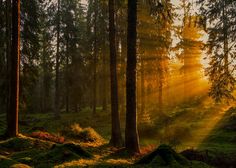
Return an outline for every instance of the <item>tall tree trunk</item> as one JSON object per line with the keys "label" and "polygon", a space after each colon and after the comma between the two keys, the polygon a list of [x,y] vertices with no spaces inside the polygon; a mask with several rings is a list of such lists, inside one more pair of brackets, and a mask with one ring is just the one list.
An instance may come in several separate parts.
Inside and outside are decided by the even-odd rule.
{"label": "tall tree trunk", "polygon": [[120,98],[121,96],[120,101],[120,113],[123,114],[125,113],[125,105],[126,101],[125,97],[126,91],[126,79],[125,81],[126,76],[125,73],[126,75],[125,68],[125,62],[127,51],[127,47],[126,40],[123,40],[122,38],[121,45],[121,59],[120,57],[121,61],[120,62],[121,66],[120,70],[121,76],[120,82],[121,84],[120,93],[121,91]]}
{"label": "tall tree trunk", "polygon": [[117,74],[117,62],[116,43],[115,29],[114,16],[114,0],[109,0],[109,31],[110,51],[110,70],[111,90],[111,108],[112,128],[111,132],[112,131],[110,143],[114,146],[117,147],[121,147],[123,144],[121,133],[120,124],[120,119],[118,105],[118,93]]}
{"label": "tall tree trunk", "polygon": [[104,39],[103,46],[103,71],[102,86],[103,90],[102,97],[103,101],[102,99],[102,105],[103,111],[106,111],[107,109],[107,74],[108,76],[107,71],[107,61],[106,46],[105,41],[106,41],[104,37],[103,41]]}
{"label": "tall tree trunk", "polygon": [[229,53],[228,55],[229,50],[228,41],[228,29],[227,25],[228,26],[227,20],[226,16],[227,17],[225,13],[226,7],[225,1],[224,0],[223,11],[223,21],[224,37],[224,67],[225,73],[229,73],[228,64],[229,64],[228,57]]}
{"label": "tall tree trunk", "polygon": [[163,81],[161,76],[160,79],[159,83],[160,81],[158,91],[159,91],[158,98],[159,112],[159,114],[163,114]]}
{"label": "tall tree trunk", "polygon": [[160,56],[159,63],[160,68],[159,71],[159,80],[158,93],[159,91],[158,97],[159,113],[161,115],[163,115],[163,86],[164,76],[163,72],[164,74],[163,60],[163,56]]}
{"label": "tall tree trunk", "polygon": [[68,41],[69,35],[66,40],[66,78],[65,76],[66,80],[65,78],[66,82],[66,113],[69,113],[69,68],[68,70],[69,66],[68,68],[69,64],[69,43]]}
{"label": "tall tree trunk", "polygon": [[59,69],[60,65],[59,61],[60,57],[59,55],[60,39],[60,0],[57,1],[58,5],[57,14],[58,19],[57,26],[57,38],[56,55],[56,68],[55,85],[55,98],[54,96],[55,104],[54,117],[57,118],[61,117],[60,116],[59,111],[60,110],[59,107]]}
{"label": "tall tree trunk", "polygon": [[10,81],[10,88],[9,103],[7,115],[7,136],[12,137],[16,137],[18,134],[18,119],[19,99],[19,84],[20,56],[20,0],[13,0],[12,3],[12,42],[11,57],[10,62],[11,66]]}
{"label": "tall tree trunk", "polygon": [[6,61],[7,67],[6,84],[7,91],[6,104],[6,109],[8,109],[9,103],[10,89],[9,91],[10,87],[9,89],[10,83],[10,73],[11,67],[10,63],[11,55],[11,1],[9,0],[4,2],[6,3],[6,11],[6,13],[5,11],[6,15]]}
{"label": "tall tree trunk", "polygon": [[97,58],[98,52],[97,35],[97,19],[98,9],[97,4],[98,6],[97,0],[95,0],[95,7],[94,24],[94,57],[93,64],[94,62],[93,69],[94,67],[93,72],[94,70],[93,75],[93,115],[97,114],[96,113],[97,99]]}
{"label": "tall tree trunk", "polygon": [[139,145],[139,140],[137,126],[137,119],[136,98],[136,66],[137,62],[136,51],[136,46],[137,32],[136,28],[137,24],[137,0],[128,0],[128,18],[127,39],[127,67],[126,74],[127,72],[126,79],[126,118],[125,139],[125,146],[127,150],[131,153],[138,153],[140,152]]}
{"label": "tall tree trunk", "polygon": [[140,68],[141,74],[141,81],[140,79],[141,84],[140,91],[141,89],[140,95],[141,93],[140,97],[141,101],[140,99],[141,103],[140,111],[141,117],[145,112],[145,90],[144,81],[145,83],[144,76],[144,70],[145,72],[144,67],[144,59],[142,54],[141,57],[141,64]]}
{"label": "tall tree trunk", "polygon": [[46,77],[46,73],[47,69],[46,64],[45,47],[45,46],[44,42],[45,43],[43,40],[43,56],[42,54],[43,60],[42,58],[43,62],[43,78],[42,87],[41,87],[42,89],[41,96],[42,94],[41,99],[41,112],[45,112],[46,110],[46,102],[47,104],[46,97],[46,86],[47,88],[46,83],[47,83],[46,79],[47,81]]}

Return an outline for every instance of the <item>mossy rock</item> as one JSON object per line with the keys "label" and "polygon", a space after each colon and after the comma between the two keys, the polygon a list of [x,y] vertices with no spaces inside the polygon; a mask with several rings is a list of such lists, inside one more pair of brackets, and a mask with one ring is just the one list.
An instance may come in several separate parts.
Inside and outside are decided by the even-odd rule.
{"label": "mossy rock", "polygon": [[149,154],[140,159],[137,163],[138,164],[149,164],[159,166],[180,166],[182,165],[187,166],[190,164],[188,160],[186,158],[179,154],[174,151],[170,146],[166,145],[161,145],[155,150]]}
{"label": "mossy rock", "polygon": [[3,168],[8,168],[13,165],[19,163],[16,161],[11,159],[4,156],[0,155],[0,167]]}
{"label": "mossy rock", "polygon": [[17,151],[21,151],[31,148],[33,148],[32,140],[31,142],[29,139],[20,138],[16,137],[18,138],[12,138],[7,140],[0,143],[0,147],[3,148],[11,149],[12,150]]}
{"label": "mossy rock", "polygon": [[48,151],[44,152],[40,154],[34,158],[34,165],[43,165],[47,164],[51,165],[55,163],[61,163],[79,159],[84,158],[93,158],[93,155],[88,152],[78,145],[76,145],[72,143],[67,143],[69,144],[56,144]]}
{"label": "mossy rock", "polygon": [[51,147],[53,143],[51,143],[28,137],[22,136],[19,137],[17,137],[9,139],[0,143],[0,148],[3,148],[10,149],[16,152],[21,151],[23,151],[36,148],[43,149],[47,149]]}

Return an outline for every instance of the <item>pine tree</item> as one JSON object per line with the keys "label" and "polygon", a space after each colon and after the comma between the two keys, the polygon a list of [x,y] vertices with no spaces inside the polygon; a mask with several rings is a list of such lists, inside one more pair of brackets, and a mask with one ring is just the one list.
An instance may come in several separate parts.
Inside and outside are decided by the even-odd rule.
{"label": "pine tree", "polygon": [[224,100],[234,99],[232,92],[234,91],[236,82],[235,77],[235,61],[233,61],[235,57],[235,43],[234,45],[236,35],[235,30],[235,6],[234,1],[222,0],[217,0],[213,2],[209,0],[199,0],[198,2],[201,8],[201,13],[200,13],[203,18],[202,20],[205,21],[204,25],[208,24],[206,28],[208,35],[209,33],[209,38],[207,44],[206,43],[208,57],[210,61],[210,67],[206,69],[206,72],[209,77],[210,83],[211,81],[210,95],[214,100],[218,102]]}
{"label": "pine tree", "polygon": [[40,58],[39,51],[40,51],[39,34],[40,30],[39,23],[39,3],[37,0],[34,0],[30,1],[22,1],[21,4],[22,5],[21,12],[21,18],[22,22],[21,27],[22,27],[21,36],[21,41],[22,43],[21,48],[22,48],[21,52],[22,60],[21,58],[22,69],[20,86],[21,88],[21,95],[20,93],[21,99],[21,109],[26,112],[29,111],[33,112],[37,112],[38,108],[37,103],[38,105],[37,93],[38,91],[37,84],[39,76],[39,71],[38,66],[37,64]]}

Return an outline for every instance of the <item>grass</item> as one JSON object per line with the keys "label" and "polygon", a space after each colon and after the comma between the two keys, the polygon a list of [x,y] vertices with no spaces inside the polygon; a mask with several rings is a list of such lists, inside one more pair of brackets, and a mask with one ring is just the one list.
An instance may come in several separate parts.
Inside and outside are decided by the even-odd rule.
{"label": "grass", "polygon": [[[13,165],[19,163],[28,164],[29,166],[42,167],[79,167],[83,166],[94,167],[112,167],[116,166],[123,167],[134,167],[133,163],[140,159],[141,157],[154,150],[158,146],[163,143],[168,144],[174,149],[179,152],[190,148],[202,151],[208,150],[217,155],[231,156],[236,153],[236,132],[233,125],[236,125],[235,113],[235,109],[226,110],[218,106],[184,108],[179,107],[173,110],[166,111],[166,118],[161,118],[157,115],[151,114],[152,125],[139,125],[140,137],[141,155],[129,158],[123,153],[117,154],[117,149],[109,147],[108,143],[110,136],[110,112],[97,109],[97,114],[94,116],[89,108],[84,109],[78,113],[61,113],[61,119],[55,120],[52,114],[28,114],[24,116],[20,116],[20,132],[26,136],[22,136],[4,141],[0,141],[0,165],[5,164],[9,164]],[[59,146],[53,149],[53,147],[56,141],[50,141],[50,137],[61,137],[65,138],[65,143],[72,143],[81,146],[86,152],[90,153],[93,157],[83,157],[75,151]],[[49,134],[49,139],[44,139],[39,137],[31,138],[29,137],[32,133],[41,131]],[[3,133],[5,128],[5,115],[0,114],[0,133]],[[188,163],[193,167],[205,167],[209,166],[197,161],[192,161]],[[124,132],[125,122],[125,116],[121,114],[121,122],[122,132]],[[135,165],[135,167],[154,167],[151,165]],[[179,167],[178,163],[174,163],[172,167]],[[157,157],[155,162],[159,163],[161,159]],[[210,123],[211,119],[215,121]],[[197,140],[196,137],[202,137]]]}

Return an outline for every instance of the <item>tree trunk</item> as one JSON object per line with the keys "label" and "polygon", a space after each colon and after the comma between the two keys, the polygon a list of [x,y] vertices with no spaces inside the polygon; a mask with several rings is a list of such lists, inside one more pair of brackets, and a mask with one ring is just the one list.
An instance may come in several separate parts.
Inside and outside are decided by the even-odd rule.
{"label": "tree trunk", "polygon": [[94,62],[93,69],[94,67],[93,72],[94,70],[93,75],[93,115],[97,114],[96,113],[97,99],[97,56],[98,52],[97,39],[97,19],[98,9],[97,4],[98,6],[97,0],[95,0],[95,8],[94,29],[94,57],[93,64]]}
{"label": "tree trunk", "polygon": [[125,73],[126,75],[125,69],[126,65],[125,67],[125,62],[127,51],[127,47],[126,40],[123,40],[122,38],[121,45],[121,59],[120,57],[121,61],[120,62],[121,66],[120,70],[121,76],[120,80],[121,86],[120,91],[121,89],[120,98],[120,113],[123,114],[125,113],[126,99],[125,100],[126,88],[126,79],[125,81],[126,76]]}
{"label": "tree trunk", "polygon": [[224,21],[223,21],[224,37],[224,69],[225,73],[229,73],[228,63],[229,65],[228,57],[229,53],[227,52],[229,52],[228,37],[228,29],[227,31],[228,27],[227,27],[228,25],[227,20],[226,16],[227,17],[225,14],[226,7],[225,7],[226,5],[224,0],[223,11],[223,17]]}
{"label": "tree trunk", "polygon": [[111,132],[112,131],[110,143],[114,146],[116,147],[120,147],[123,145],[121,133],[120,124],[120,119],[118,105],[118,93],[117,74],[117,62],[116,43],[115,29],[114,16],[114,0],[109,0],[109,31],[110,51],[110,66],[111,94],[111,108],[112,128]]}
{"label": "tree trunk", "polygon": [[10,89],[9,91],[10,87],[9,89],[10,83],[10,73],[11,67],[10,63],[11,55],[11,1],[9,0],[5,2],[6,4],[6,61],[7,67],[6,84],[7,91],[6,104],[6,109],[8,109],[9,103]]}
{"label": "tree trunk", "polygon": [[68,43],[69,34],[66,40],[66,78],[65,76],[66,84],[66,113],[69,113],[69,66],[68,68],[69,64],[69,41]]}
{"label": "tree trunk", "polygon": [[106,111],[107,109],[107,74],[108,76],[107,71],[107,56],[106,52],[105,41],[106,41],[104,37],[103,41],[104,39],[103,48],[103,71],[102,86],[103,90],[102,97],[103,101],[102,99],[102,105],[103,111]]}
{"label": "tree trunk", "polygon": [[136,51],[136,46],[137,32],[136,28],[137,24],[137,1],[135,0],[128,0],[128,13],[127,44],[127,67],[126,74],[127,72],[126,79],[126,118],[125,139],[125,146],[127,150],[131,153],[138,153],[140,152],[139,147],[139,140],[137,126],[137,119],[136,98],[136,66],[137,62]]}
{"label": "tree trunk", "polygon": [[59,110],[60,110],[59,107],[59,69],[60,65],[59,61],[60,57],[59,55],[60,39],[60,0],[58,0],[58,7],[57,12],[58,16],[57,31],[57,38],[56,55],[56,68],[55,85],[55,96],[54,101],[55,99],[55,105],[54,116],[55,118],[59,118],[60,117]]}
{"label": "tree trunk", "polygon": [[12,44],[10,64],[11,64],[10,82],[10,86],[9,103],[7,117],[7,136],[12,137],[16,137],[18,134],[18,118],[19,98],[19,84],[20,56],[20,0],[13,0],[12,3]]}
{"label": "tree trunk", "polygon": [[141,75],[141,79],[140,83],[141,81],[141,85],[140,89],[141,87],[140,91],[141,89],[140,97],[141,101],[140,99],[141,103],[140,111],[141,117],[145,112],[145,90],[144,81],[145,83],[144,76],[144,70],[145,72],[144,67],[144,59],[142,57],[144,55],[141,55],[141,68],[140,66]]}

